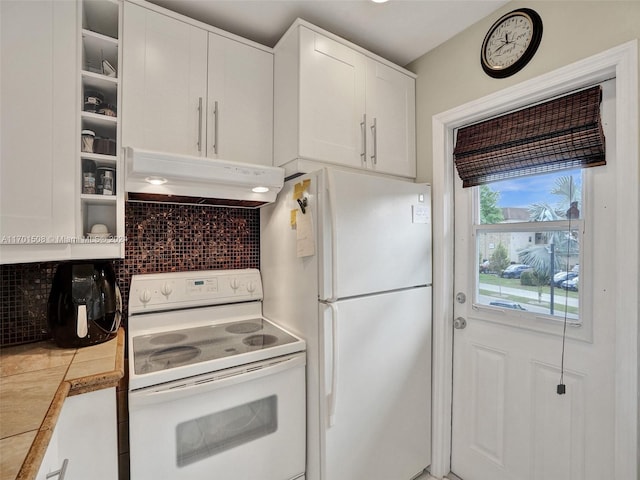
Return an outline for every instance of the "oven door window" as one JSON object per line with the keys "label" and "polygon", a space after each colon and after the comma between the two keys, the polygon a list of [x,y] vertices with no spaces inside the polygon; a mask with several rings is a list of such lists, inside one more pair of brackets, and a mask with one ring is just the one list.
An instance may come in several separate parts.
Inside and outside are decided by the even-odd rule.
{"label": "oven door window", "polygon": [[278,425],[277,406],[277,395],[267,397],[181,423],[176,426],[176,461],[178,467],[183,467],[273,433],[277,430]]}

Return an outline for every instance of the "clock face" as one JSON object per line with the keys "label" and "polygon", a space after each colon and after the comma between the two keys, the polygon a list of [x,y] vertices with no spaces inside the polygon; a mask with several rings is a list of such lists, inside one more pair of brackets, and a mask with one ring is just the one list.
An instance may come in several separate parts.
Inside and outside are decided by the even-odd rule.
{"label": "clock face", "polygon": [[534,11],[527,9],[521,9],[507,14],[498,20],[488,32],[483,43],[481,55],[481,61],[484,71],[493,77],[506,77],[520,70],[533,56],[540,42],[542,29],[542,23],[539,17]]}

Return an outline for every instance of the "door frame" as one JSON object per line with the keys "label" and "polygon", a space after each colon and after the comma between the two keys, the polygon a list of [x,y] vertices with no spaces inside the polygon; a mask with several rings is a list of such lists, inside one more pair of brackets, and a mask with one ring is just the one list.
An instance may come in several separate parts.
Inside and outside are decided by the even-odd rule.
{"label": "door frame", "polygon": [[[617,273],[615,327],[617,340],[615,366],[616,387],[615,402],[615,470],[611,478],[637,478],[640,458],[638,453],[640,428],[638,406],[639,320],[640,312],[638,291],[640,280],[637,268],[639,257],[640,222],[634,213],[640,206],[638,187],[639,172],[638,103],[638,40],[633,40],[595,55],[433,116],[432,121],[433,155],[433,279],[433,313],[432,454],[431,475],[440,478],[449,473],[451,468],[453,344],[454,257],[454,174],[453,163],[454,129],[582,87],[616,77],[616,159],[622,167],[617,169],[617,205],[629,205],[629,209],[616,209],[617,228],[613,259]],[[628,244],[637,246],[630,250]]]}

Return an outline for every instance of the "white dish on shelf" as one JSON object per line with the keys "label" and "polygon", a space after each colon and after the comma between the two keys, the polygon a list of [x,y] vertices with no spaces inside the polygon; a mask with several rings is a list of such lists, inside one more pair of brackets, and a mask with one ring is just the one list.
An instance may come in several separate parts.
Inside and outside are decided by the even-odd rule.
{"label": "white dish on shelf", "polygon": [[105,224],[95,223],[91,228],[91,229],[90,233],[95,234],[108,234],[108,228]]}

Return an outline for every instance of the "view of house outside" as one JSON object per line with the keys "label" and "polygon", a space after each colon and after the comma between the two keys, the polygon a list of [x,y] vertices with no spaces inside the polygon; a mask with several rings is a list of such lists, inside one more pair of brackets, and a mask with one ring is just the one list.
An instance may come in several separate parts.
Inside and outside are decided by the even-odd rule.
{"label": "view of house outside", "polygon": [[479,203],[478,219],[475,226],[477,254],[479,265],[476,297],[478,303],[489,306],[564,318],[565,314],[570,321],[579,323],[579,273],[582,214],[582,171],[577,169],[506,180],[478,187]]}

